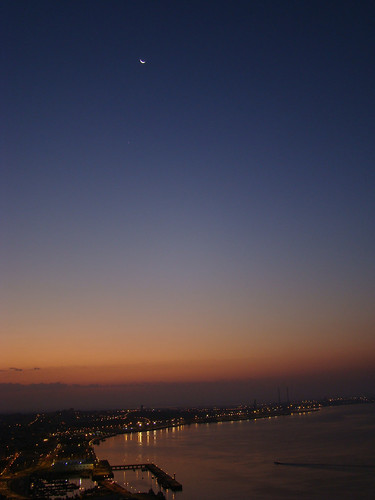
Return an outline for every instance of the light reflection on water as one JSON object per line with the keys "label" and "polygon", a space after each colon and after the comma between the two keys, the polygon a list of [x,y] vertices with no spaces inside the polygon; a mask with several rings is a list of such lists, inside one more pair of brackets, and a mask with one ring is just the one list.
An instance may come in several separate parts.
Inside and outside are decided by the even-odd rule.
{"label": "light reflection on water", "polygon": [[[95,448],[99,458],[108,459],[111,464],[154,462],[160,467],[183,484],[183,491],[174,494],[168,491],[166,495],[168,500],[222,500],[230,498],[238,500],[261,499],[327,498],[334,499],[373,498],[375,483],[375,405],[354,405],[345,407],[327,408],[319,412],[278,418],[205,425],[194,424],[171,429],[165,429],[142,434],[120,435],[110,439]],[[160,487],[148,472],[120,471],[115,473],[115,480],[126,486],[124,480],[135,490],[146,491],[152,487],[156,493]],[[300,466],[275,466],[274,461],[286,462]]]}

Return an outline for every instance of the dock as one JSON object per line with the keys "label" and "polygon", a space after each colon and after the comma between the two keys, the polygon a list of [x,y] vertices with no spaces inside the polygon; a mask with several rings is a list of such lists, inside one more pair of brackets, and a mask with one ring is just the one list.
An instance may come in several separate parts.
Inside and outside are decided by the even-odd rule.
{"label": "dock", "polygon": [[139,469],[144,471],[148,470],[148,465],[151,465],[149,464],[141,464],[137,463],[139,464],[132,464],[116,465],[110,466],[112,470],[112,471],[117,470],[134,470],[132,471],[139,470]]}
{"label": "dock", "polygon": [[133,464],[115,465],[111,466],[111,471],[122,470],[135,470],[150,471],[155,477],[160,486],[166,489],[170,489],[173,491],[182,491],[182,484],[177,481],[174,476],[173,478],[168,474],[164,471],[152,463],[147,463],[141,464]]}

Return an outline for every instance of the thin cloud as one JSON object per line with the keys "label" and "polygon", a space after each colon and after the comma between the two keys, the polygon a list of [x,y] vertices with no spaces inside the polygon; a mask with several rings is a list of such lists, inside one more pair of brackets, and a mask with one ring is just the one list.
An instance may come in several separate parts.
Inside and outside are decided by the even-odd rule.
{"label": "thin cloud", "polygon": [[7,372],[11,371],[16,372],[35,371],[38,371],[42,369],[38,367],[29,368],[25,368],[11,367],[7,369],[0,369],[0,372]]}

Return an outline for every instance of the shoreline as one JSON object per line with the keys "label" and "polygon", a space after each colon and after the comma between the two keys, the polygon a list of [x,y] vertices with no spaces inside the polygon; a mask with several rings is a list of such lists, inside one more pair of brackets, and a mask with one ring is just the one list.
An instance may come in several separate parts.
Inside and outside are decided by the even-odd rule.
{"label": "shoreline", "polygon": [[283,411],[271,414],[264,414],[249,416],[251,415],[226,418],[208,418],[179,423],[177,424],[166,424],[154,425],[148,428],[134,429],[126,429],[100,437],[96,437],[89,441],[90,446],[99,446],[100,442],[104,442],[110,438],[125,434],[134,434],[181,427],[194,425],[207,424],[212,424],[242,421],[251,421],[259,419],[275,418],[279,417],[305,414],[319,411],[324,407],[317,407],[308,409],[292,410],[287,412]]}
{"label": "shoreline", "polygon": [[97,445],[109,438],[124,434],[148,432],[156,430],[160,430],[185,426],[189,426],[193,424],[209,424],[242,421],[248,421],[260,419],[295,415],[299,415],[316,412],[329,407],[335,407],[360,405],[375,404],[375,400],[368,399],[363,401],[353,400],[343,400],[342,402],[332,401],[325,402],[319,401],[311,404],[316,406],[306,407],[287,407],[276,409],[272,407],[266,410],[262,409],[262,413],[253,413],[257,410],[250,410],[247,415],[212,417],[206,417],[196,418],[177,423],[156,424],[148,427],[124,429],[101,436],[97,436],[89,440],[89,446]]}

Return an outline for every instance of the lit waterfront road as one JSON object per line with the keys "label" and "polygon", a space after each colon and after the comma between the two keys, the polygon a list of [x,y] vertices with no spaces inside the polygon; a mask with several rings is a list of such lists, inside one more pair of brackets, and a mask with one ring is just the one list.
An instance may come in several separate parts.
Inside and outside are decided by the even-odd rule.
{"label": "lit waterfront road", "polygon": [[11,467],[20,455],[20,452],[16,452],[15,454],[11,456],[7,464],[0,475],[0,476],[4,476],[4,477],[10,474],[10,469]]}

